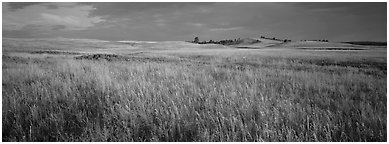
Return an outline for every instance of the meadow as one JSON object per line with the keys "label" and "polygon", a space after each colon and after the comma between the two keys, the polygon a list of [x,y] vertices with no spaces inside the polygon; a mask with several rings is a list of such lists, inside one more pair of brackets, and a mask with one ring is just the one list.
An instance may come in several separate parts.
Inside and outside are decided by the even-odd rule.
{"label": "meadow", "polygon": [[[123,52],[123,45],[116,51],[109,49],[103,52],[111,52],[112,56],[92,53],[93,46],[88,45],[87,52],[74,51],[66,53],[58,52],[47,53],[40,50],[50,50],[52,45],[42,48],[42,44],[32,45],[41,49],[25,49],[22,45],[3,41],[2,70],[2,141],[116,141],[146,141],[173,142],[178,141],[237,142],[248,141],[270,142],[319,141],[333,142],[346,141],[387,141],[387,102],[386,91],[387,79],[386,48],[379,48],[360,51],[314,51],[286,48],[250,49],[220,48],[216,49],[134,50]],[[24,47],[33,47],[25,41]],[[61,45],[61,50],[66,49],[66,45]]]}

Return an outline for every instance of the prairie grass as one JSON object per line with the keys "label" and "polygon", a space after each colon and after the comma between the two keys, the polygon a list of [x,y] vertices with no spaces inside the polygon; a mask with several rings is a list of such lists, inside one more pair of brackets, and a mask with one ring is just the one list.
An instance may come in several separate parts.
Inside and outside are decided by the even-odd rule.
{"label": "prairie grass", "polygon": [[182,56],[180,62],[152,61],[102,61],[47,58],[27,58],[3,56],[2,91],[2,141],[178,141],[290,141],[387,141],[386,115],[387,111],[386,94],[386,63],[369,63],[362,67],[342,65],[329,61],[322,66],[318,62],[307,59],[272,57],[262,57],[232,58],[206,56]]}

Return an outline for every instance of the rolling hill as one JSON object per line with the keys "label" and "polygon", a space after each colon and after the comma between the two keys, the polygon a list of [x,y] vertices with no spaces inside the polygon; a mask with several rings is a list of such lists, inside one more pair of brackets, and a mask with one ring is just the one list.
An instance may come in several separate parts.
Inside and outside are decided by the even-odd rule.
{"label": "rolling hill", "polygon": [[243,42],[237,45],[234,45],[234,47],[241,48],[261,48],[273,46],[278,45],[284,42],[281,41],[268,39],[260,38],[246,38],[242,40],[244,41]]}

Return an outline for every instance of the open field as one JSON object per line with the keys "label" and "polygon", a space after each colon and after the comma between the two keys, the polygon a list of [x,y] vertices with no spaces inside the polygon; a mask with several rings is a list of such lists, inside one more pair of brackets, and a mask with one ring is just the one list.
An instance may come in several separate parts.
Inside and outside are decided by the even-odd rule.
{"label": "open field", "polygon": [[[313,44],[301,42],[257,49],[242,49],[217,45],[200,45],[183,42],[127,43],[87,40],[57,39],[3,39],[2,74],[2,141],[218,141],[387,141],[387,62],[386,47],[367,47],[348,44],[326,43]],[[315,50],[302,48],[328,48],[334,46],[338,49]],[[349,50],[350,46],[359,50]]]}

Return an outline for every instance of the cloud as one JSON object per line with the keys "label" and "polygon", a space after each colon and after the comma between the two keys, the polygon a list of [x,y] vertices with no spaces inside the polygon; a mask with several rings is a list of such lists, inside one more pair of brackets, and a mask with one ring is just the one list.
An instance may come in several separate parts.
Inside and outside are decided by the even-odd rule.
{"label": "cloud", "polygon": [[66,25],[79,25],[79,21],[76,20],[76,17],[72,16],[65,16],[63,17],[56,15],[44,13],[41,13],[42,18],[46,20],[49,23],[62,23]]}
{"label": "cloud", "polygon": [[231,27],[229,28],[212,28],[209,30],[214,31],[230,31],[243,29],[243,27]]}
{"label": "cloud", "polygon": [[204,7],[199,7],[198,10],[200,13],[210,13],[211,11],[211,9]]}
{"label": "cloud", "polygon": [[62,25],[66,26],[65,30],[83,30],[88,28],[94,26],[94,22],[95,23],[101,22],[105,20],[103,20],[96,18],[91,18],[75,16],[71,15],[67,16],[61,16],[52,14],[42,13],[41,14],[42,17],[48,24],[53,25]]}
{"label": "cloud", "polygon": [[[96,24],[105,21],[102,17],[96,16],[90,16],[91,11],[95,9],[93,6],[87,5],[79,5],[75,3],[27,3],[23,4],[7,3],[4,7],[8,8],[3,13],[3,30],[7,30],[11,31],[18,30],[27,30],[23,27],[28,27],[28,31],[32,28],[47,27],[57,27],[52,30],[67,30],[65,31],[74,30],[85,30],[92,27]],[[61,24],[61,29],[57,26]]]}
{"label": "cloud", "polygon": [[190,22],[186,24],[188,24],[188,25],[192,26],[201,27],[206,25],[202,23],[192,23]]}
{"label": "cloud", "polygon": [[157,26],[163,27],[161,26],[166,26],[166,24],[167,20],[161,18],[159,18],[155,20],[154,21]]}
{"label": "cloud", "polygon": [[134,3],[134,2],[125,3],[119,2],[121,3],[117,2],[115,3],[82,3],[86,5],[91,5],[97,8],[96,9],[96,10],[91,13],[92,15],[103,16],[119,17],[125,15],[132,14],[145,13],[143,12],[152,13],[156,13],[174,10],[189,10],[193,9],[200,10],[199,12],[206,12],[210,10],[208,9],[201,8],[204,6],[215,4],[209,2],[205,3],[199,2],[192,3],[186,2],[138,2]]}

